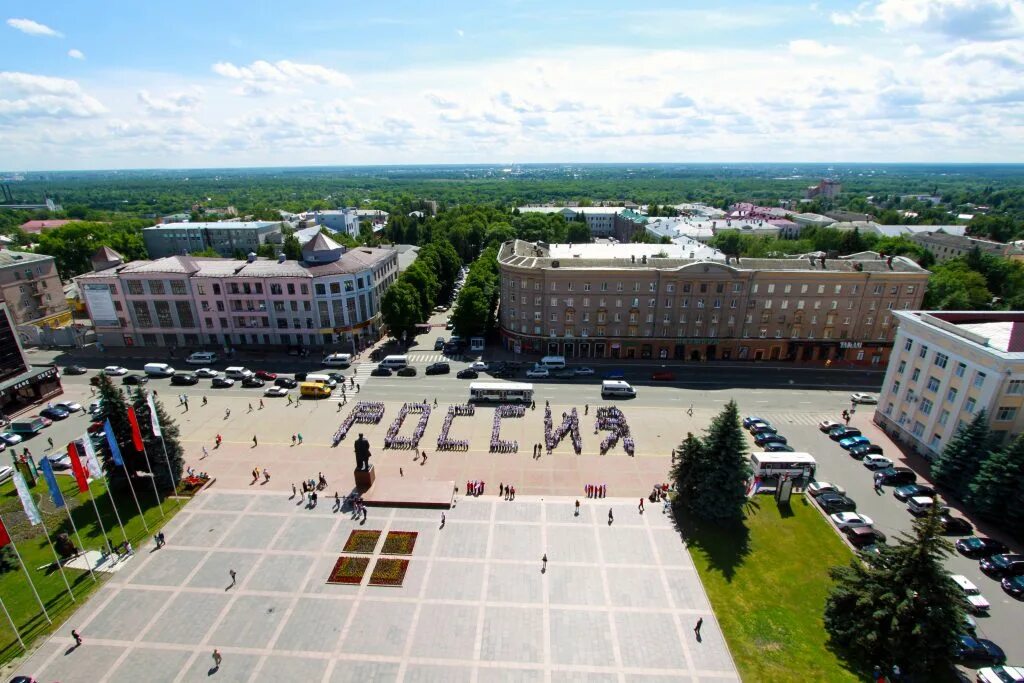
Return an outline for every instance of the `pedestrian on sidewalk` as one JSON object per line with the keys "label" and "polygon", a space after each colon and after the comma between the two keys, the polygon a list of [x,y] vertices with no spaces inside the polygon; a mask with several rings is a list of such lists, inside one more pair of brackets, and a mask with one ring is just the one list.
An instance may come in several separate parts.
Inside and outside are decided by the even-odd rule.
{"label": "pedestrian on sidewalk", "polygon": [[261,398],[259,402],[259,408],[260,410],[264,409],[264,402]]}
{"label": "pedestrian on sidewalk", "polygon": [[446,522],[446,517],[444,512],[442,511],[441,515],[441,519],[440,528],[444,529]]}
{"label": "pedestrian on sidewalk", "polygon": [[203,446],[202,447],[202,455],[201,459],[205,459],[209,455],[207,447],[205,445]]}
{"label": "pedestrian on sidewalk", "polygon": [[257,438],[255,434],[254,433],[253,440],[253,447],[256,447],[258,444]]}
{"label": "pedestrian on sidewalk", "polygon": [[225,413],[224,419],[226,420],[229,419],[230,415],[230,408],[226,408]]}
{"label": "pedestrian on sidewalk", "polygon": [[189,408],[189,401],[187,396],[186,394],[184,401],[184,412],[188,412]]}
{"label": "pedestrian on sidewalk", "polygon": [[249,413],[253,412],[253,407],[251,402],[249,403],[248,404],[248,411]]}
{"label": "pedestrian on sidewalk", "polygon": [[694,630],[698,643],[701,639],[701,630],[703,623],[703,617],[698,618]]}
{"label": "pedestrian on sidewalk", "polygon": [[404,472],[402,467],[400,467],[400,477],[404,477]]}
{"label": "pedestrian on sidewalk", "polygon": [[205,406],[208,404],[208,398],[205,396],[203,396],[202,404],[200,405]]}
{"label": "pedestrian on sidewalk", "polygon": [[613,512],[611,508],[610,507],[608,514],[608,524],[610,525],[613,523],[614,519]]}
{"label": "pedestrian on sidewalk", "polygon": [[297,435],[298,445],[302,445],[303,441],[303,438],[300,432]]}
{"label": "pedestrian on sidewalk", "polygon": [[76,648],[82,645],[82,639],[79,633],[74,629],[72,629],[71,634],[75,642],[75,646]]}
{"label": "pedestrian on sidewalk", "polygon": [[270,479],[270,475],[267,469],[265,468],[264,468],[262,473],[264,478],[264,484],[268,483]]}
{"label": "pedestrian on sidewalk", "polygon": [[644,505],[644,500],[641,496],[640,501],[638,506],[638,510],[640,514],[643,514],[644,510],[645,510]]}
{"label": "pedestrian on sidewalk", "polygon": [[578,499],[575,502],[575,512],[574,516],[579,516],[580,512],[580,503]]}
{"label": "pedestrian on sidewalk", "polygon": [[236,571],[233,569],[229,569],[229,574],[231,581],[229,588],[234,586],[236,584],[236,580],[237,576]]}
{"label": "pedestrian on sidewalk", "polygon": [[218,649],[214,649],[212,656],[215,665],[214,668],[219,670],[222,661],[222,657]]}
{"label": "pedestrian on sidewalk", "polygon": [[258,468],[254,468],[251,473],[253,478],[251,484],[255,484],[258,480],[259,476],[259,472]]}
{"label": "pedestrian on sidewalk", "polygon": [[296,442],[296,435],[294,434],[293,433],[291,438],[292,446],[295,446]]}
{"label": "pedestrian on sidewalk", "polygon": [[48,439],[48,448],[52,450],[54,447],[54,442],[51,436]]}
{"label": "pedestrian on sidewalk", "polygon": [[294,483],[292,483],[292,496],[288,499],[293,499],[296,497],[297,493],[297,489]]}

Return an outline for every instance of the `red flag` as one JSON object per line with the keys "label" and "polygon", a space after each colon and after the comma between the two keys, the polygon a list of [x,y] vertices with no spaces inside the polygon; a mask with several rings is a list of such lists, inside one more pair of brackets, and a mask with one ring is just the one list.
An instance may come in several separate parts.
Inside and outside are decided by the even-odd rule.
{"label": "red flag", "polygon": [[1,549],[11,543],[11,539],[3,523],[2,519],[0,519],[0,549]]}
{"label": "red flag", "polygon": [[69,442],[67,448],[72,467],[73,473],[79,488],[79,493],[83,493],[89,490],[87,473],[80,460],[75,442]]}
{"label": "red flag", "polygon": [[143,445],[141,433],[134,407],[130,406],[127,410],[127,415],[131,426],[132,432],[133,443],[137,451],[143,451]]}

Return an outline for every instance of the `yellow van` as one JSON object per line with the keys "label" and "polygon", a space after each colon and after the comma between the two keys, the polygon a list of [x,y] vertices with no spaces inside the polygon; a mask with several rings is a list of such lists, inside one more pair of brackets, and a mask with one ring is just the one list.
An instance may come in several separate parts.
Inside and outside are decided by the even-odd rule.
{"label": "yellow van", "polygon": [[326,398],[331,396],[332,390],[330,387],[325,384],[318,382],[304,382],[300,384],[300,392],[302,397],[319,398]]}

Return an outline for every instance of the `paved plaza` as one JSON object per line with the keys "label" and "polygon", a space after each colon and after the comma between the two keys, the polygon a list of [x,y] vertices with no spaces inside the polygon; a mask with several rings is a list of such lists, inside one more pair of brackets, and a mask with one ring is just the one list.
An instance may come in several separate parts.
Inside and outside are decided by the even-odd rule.
{"label": "paved plaza", "polygon": [[[697,681],[738,680],[738,676],[687,550],[661,506],[651,504],[639,515],[636,499],[581,500],[580,516],[574,516],[574,499],[521,496],[509,503],[490,492],[481,498],[459,498],[441,529],[439,512],[410,509],[371,509],[366,524],[353,521],[348,513],[334,513],[326,496],[315,510],[281,492],[217,490],[201,492],[166,528],[167,546],[157,551],[146,547],[18,670],[44,681],[78,682],[269,681]],[[360,586],[325,583],[352,529],[419,532],[402,587],[369,587],[365,576]],[[71,648],[70,628],[77,628],[85,642],[79,649]],[[223,653],[223,665],[213,670],[213,648]],[[692,628],[700,617],[704,621],[699,641]],[[228,573],[238,572],[234,587]]]}

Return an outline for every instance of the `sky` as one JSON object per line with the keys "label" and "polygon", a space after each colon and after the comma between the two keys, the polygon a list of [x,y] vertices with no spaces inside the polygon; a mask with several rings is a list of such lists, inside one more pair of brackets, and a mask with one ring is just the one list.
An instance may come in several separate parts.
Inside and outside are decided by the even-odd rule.
{"label": "sky", "polygon": [[3,171],[439,163],[640,162],[1019,162],[1024,159],[1024,0],[879,0],[634,2],[534,0],[354,3],[346,0],[261,3],[216,0],[66,2],[7,0],[0,7],[0,167]]}

